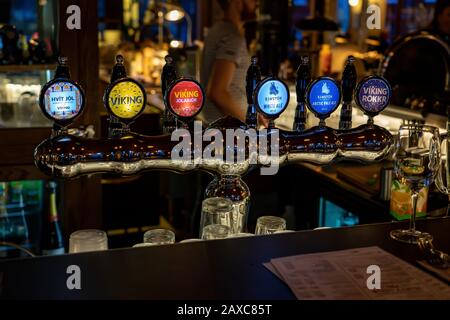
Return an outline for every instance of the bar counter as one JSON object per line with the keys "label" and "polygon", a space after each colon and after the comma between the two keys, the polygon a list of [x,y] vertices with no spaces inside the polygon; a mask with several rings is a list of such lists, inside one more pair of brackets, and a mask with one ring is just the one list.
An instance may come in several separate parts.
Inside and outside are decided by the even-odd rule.
{"label": "bar counter", "polygon": [[[343,228],[304,231],[272,235],[181,244],[166,246],[122,249],[48,257],[40,257],[0,262],[0,299],[181,299],[295,299],[289,288],[262,265],[267,262],[272,258],[307,253],[330,251],[369,246],[377,246],[415,265],[416,260],[424,257],[417,246],[397,242],[390,239],[388,231],[400,227],[408,227],[404,222],[375,224]],[[435,238],[434,242],[437,247],[446,252],[450,252],[450,238],[448,232],[450,225],[450,217],[421,220],[417,222],[417,229],[430,232]],[[69,265],[78,265],[81,271],[81,290],[67,290],[66,281],[69,276],[66,272]]]}

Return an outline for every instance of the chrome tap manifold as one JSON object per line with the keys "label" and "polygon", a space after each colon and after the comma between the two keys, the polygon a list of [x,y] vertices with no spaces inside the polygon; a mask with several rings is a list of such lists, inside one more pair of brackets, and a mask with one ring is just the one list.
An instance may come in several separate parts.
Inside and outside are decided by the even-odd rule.
{"label": "chrome tap manifold", "polygon": [[[63,131],[45,140],[36,147],[34,156],[36,166],[45,173],[54,177],[67,179],[86,174],[103,173],[115,173],[121,175],[134,175],[149,170],[167,170],[182,172],[201,170],[214,174],[216,178],[208,188],[205,197],[222,196],[230,198],[241,206],[243,200],[245,209],[239,209],[244,216],[238,229],[244,231],[250,191],[244,187],[241,196],[228,192],[223,183],[230,181],[240,186],[246,186],[240,177],[253,169],[272,163],[283,165],[306,162],[323,165],[342,160],[350,160],[370,163],[384,159],[389,153],[392,143],[392,135],[385,129],[374,124],[371,118],[387,106],[390,96],[390,89],[386,81],[379,77],[369,77],[359,84],[355,98],[356,102],[370,117],[369,122],[354,129],[334,129],[326,126],[325,120],[341,102],[340,89],[334,80],[322,77],[309,84],[309,73],[302,71],[307,79],[298,78],[297,83],[303,86],[298,92],[305,91],[305,97],[297,100],[299,104],[306,104],[311,111],[322,120],[318,126],[305,130],[303,122],[293,126],[296,131],[285,131],[273,127],[273,121],[287,107],[289,93],[282,82],[275,78],[267,78],[259,83],[248,100],[250,125],[228,116],[213,122],[208,128],[194,132],[184,128],[169,132],[174,127],[169,126],[161,136],[145,136],[126,130],[120,130],[120,134],[114,134],[105,139],[88,139],[71,135]],[[119,58],[112,81],[107,90],[104,103],[113,118],[125,123],[127,127],[145,108],[145,90],[135,81],[127,77]],[[175,73],[172,68],[165,68],[171,72],[170,77],[164,75],[166,107],[172,116],[184,122],[189,122],[200,112],[204,102],[204,93],[200,85],[192,79],[172,78]],[[239,144],[233,139],[232,143],[223,138],[221,151],[215,153],[213,158],[197,157],[204,154],[211,142],[202,138],[214,129],[226,138],[229,130],[239,130],[250,137],[252,133],[256,140],[246,139],[244,144]],[[180,151],[180,140],[193,138],[199,131],[201,138],[195,145],[199,149],[184,149],[182,158],[173,154]],[[271,128],[255,130],[255,109],[271,119]],[[252,82],[246,88],[254,86],[255,81],[250,76],[259,77],[255,58],[246,81]],[[45,110],[58,111],[61,105],[48,103],[40,106]],[[231,148],[234,160],[245,154],[241,161],[229,161],[225,152]],[[47,112],[47,116],[56,121],[52,112]],[[48,95],[48,85],[41,95]],[[62,125],[67,125],[66,119],[62,116]],[[52,81],[70,81],[66,78]],[[388,93],[382,90],[377,88],[388,88]],[[351,121],[346,113],[346,122]],[[379,105],[372,101],[383,101]],[[263,148],[269,152],[260,153]],[[304,64],[309,62],[304,58]]]}

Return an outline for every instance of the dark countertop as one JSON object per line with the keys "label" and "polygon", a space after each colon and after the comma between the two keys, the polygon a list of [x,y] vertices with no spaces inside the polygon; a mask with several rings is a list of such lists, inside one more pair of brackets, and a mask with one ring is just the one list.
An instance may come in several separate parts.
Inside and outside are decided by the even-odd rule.
{"label": "dark countertop", "polygon": [[[181,244],[166,246],[124,249],[49,257],[42,257],[0,262],[0,298],[5,299],[291,299],[295,298],[287,286],[278,279],[261,264],[272,258],[307,253],[328,251],[370,246],[378,246],[407,261],[413,263],[422,256],[417,246],[395,242],[389,238],[389,230],[400,227],[407,227],[407,223],[383,223],[353,227],[296,232],[275,235]],[[450,218],[436,218],[418,221],[417,226],[419,230],[427,231],[435,236],[435,245],[445,251],[450,252]],[[66,270],[68,266],[76,264],[81,268],[81,290],[68,290],[66,286],[67,277]]]}

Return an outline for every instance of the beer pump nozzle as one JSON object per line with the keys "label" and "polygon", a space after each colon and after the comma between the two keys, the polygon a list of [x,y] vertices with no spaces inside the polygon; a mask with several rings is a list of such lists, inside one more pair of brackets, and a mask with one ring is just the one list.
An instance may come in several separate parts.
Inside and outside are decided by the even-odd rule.
{"label": "beer pump nozzle", "polygon": [[306,123],[307,117],[307,110],[305,102],[305,96],[306,90],[308,85],[311,80],[310,62],[308,56],[301,56],[301,62],[297,71],[296,87],[297,103],[293,127],[293,131],[304,131]]}
{"label": "beer pump nozzle", "polygon": [[356,86],[357,78],[356,67],[355,69],[354,62],[355,60],[353,56],[349,56],[347,59],[342,78],[342,91],[343,99],[340,117],[339,129],[350,129],[352,126],[352,104],[353,94]]}
{"label": "beer pump nozzle", "polygon": [[256,87],[261,80],[261,72],[258,63],[258,59],[255,55],[251,59],[251,64],[247,71],[246,80],[246,92],[248,108],[247,109],[246,120],[246,124],[251,128],[257,128],[257,112],[254,100],[254,91]]}

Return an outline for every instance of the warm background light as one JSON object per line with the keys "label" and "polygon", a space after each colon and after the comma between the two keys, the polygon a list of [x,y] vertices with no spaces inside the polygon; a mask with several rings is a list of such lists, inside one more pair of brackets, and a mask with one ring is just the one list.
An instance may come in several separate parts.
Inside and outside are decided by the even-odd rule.
{"label": "warm background light", "polygon": [[348,1],[350,6],[354,7],[358,6],[359,2],[359,0],[350,0]]}
{"label": "warm background light", "polygon": [[184,18],[184,12],[180,10],[172,10],[167,12],[165,18],[169,21],[178,21]]}

